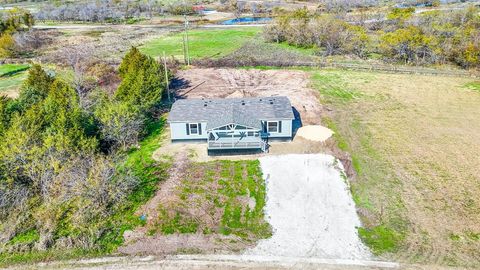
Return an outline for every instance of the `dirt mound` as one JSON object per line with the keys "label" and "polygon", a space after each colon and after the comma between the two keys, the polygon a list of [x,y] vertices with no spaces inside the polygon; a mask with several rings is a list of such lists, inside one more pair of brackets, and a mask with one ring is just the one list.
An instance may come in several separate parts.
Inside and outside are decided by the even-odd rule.
{"label": "dirt mound", "polygon": [[332,136],[334,132],[331,130],[323,126],[317,125],[310,125],[308,126],[304,126],[298,129],[296,135],[312,141],[320,142],[324,142],[325,141]]}

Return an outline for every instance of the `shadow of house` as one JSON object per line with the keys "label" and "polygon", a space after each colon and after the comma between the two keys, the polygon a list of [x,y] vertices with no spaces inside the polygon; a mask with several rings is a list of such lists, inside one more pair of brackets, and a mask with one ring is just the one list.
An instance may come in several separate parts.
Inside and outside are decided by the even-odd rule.
{"label": "shadow of house", "polygon": [[180,99],[185,98],[182,96],[186,93],[182,93],[191,87],[191,82],[183,78],[174,77],[170,82],[170,90],[173,95],[176,99]]}
{"label": "shadow of house", "polygon": [[296,108],[292,106],[292,110],[295,118],[294,119],[292,122],[292,139],[294,138],[299,128],[303,126],[301,116],[297,109]]}

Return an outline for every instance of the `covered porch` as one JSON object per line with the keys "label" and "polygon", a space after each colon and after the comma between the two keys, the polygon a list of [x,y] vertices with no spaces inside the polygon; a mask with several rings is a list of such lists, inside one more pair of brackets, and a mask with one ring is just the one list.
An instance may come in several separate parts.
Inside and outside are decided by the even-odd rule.
{"label": "covered porch", "polygon": [[208,150],[241,149],[259,149],[265,152],[267,149],[267,144],[261,135],[261,130],[254,128],[232,124],[212,129],[207,131],[208,137]]}

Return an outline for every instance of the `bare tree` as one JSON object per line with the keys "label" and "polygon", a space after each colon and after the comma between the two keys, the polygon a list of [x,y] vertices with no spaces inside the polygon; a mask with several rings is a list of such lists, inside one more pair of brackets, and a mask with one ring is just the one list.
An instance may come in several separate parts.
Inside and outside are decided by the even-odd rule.
{"label": "bare tree", "polygon": [[50,36],[46,33],[38,30],[29,30],[31,31],[18,32],[14,34],[15,43],[17,50],[22,51],[32,51],[37,49],[46,44],[51,40]]}
{"label": "bare tree", "polygon": [[90,87],[87,87],[86,80],[86,72],[90,64],[97,60],[95,52],[95,47],[91,44],[84,44],[82,45],[78,45],[68,46],[61,49],[57,55],[57,56],[61,61],[64,64],[70,67],[73,71],[74,76],[73,81],[73,85],[79,96],[81,101],[85,97],[87,93],[90,89]]}

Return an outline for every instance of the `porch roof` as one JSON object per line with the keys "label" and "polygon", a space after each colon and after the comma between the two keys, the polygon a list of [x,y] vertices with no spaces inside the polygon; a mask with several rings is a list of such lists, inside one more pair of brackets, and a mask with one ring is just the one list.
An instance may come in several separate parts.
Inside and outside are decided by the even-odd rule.
{"label": "porch roof", "polygon": [[239,98],[225,99],[184,99],[176,101],[173,105],[168,120],[171,122],[207,122],[207,129],[215,128],[230,124],[236,124],[261,129],[261,120],[294,119],[291,103],[287,97],[283,96],[275,96],[273,97]]}

